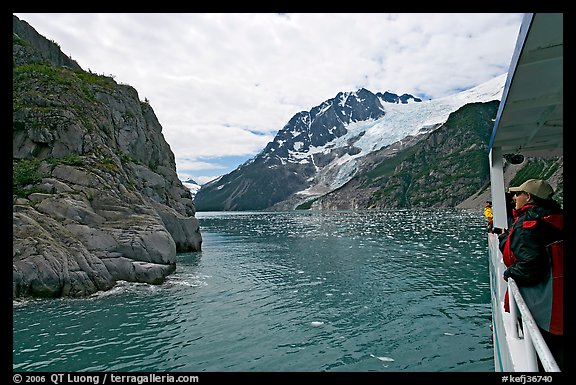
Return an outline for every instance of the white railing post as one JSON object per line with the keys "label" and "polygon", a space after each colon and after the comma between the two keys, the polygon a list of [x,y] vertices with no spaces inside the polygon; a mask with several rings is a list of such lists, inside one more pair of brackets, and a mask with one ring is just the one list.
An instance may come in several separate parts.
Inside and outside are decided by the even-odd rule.
{"label": "white railing post", "polygon": [[519,337],[518,328],[518,309],[512,290],[510,283],[510,279],[509,278],[507,285],[508,283],[508,294],[510,314],[510,318],[513,320],[512,337],[516,339],[520,338]]}
{"label": "white railing post", "polygon": [[538,372],[538,356],[536,351],[534,345],[532,338],[532,332],[522,317],[522,325],[524,337],[524,341],[526,349],[525,351],[526,355],[527,367],[527,371],[534,372]]}

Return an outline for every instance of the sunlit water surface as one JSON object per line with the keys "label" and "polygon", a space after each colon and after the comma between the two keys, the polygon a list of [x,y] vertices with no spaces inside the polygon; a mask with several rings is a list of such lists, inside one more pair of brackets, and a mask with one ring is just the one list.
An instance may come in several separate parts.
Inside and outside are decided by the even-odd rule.
{"label": "sunlit water surface", "polygon": [[13,303],[13,371],[110,371],[271,372],[275,371],[444,372],[493,371],[493,355],[489,329],[490,299],[484,220],[480,212],[461,210],[390,211],[288,212],[213,212],[197,213],[203,237],[203,252],[178,254],[176,272],[158,286],[121,282],[113,290],[83,299],[31,300]]}

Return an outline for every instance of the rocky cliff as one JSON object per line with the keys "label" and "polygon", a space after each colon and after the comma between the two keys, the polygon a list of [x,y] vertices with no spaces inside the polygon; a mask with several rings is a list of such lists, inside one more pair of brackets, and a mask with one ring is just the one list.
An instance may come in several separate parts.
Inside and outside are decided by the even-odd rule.
{"label": "rocky cliff", "polygon": [[193,203],[189,193],[177,177],[174,156],[162,133],[162,128],[149,102],[139,100],[138,93],[133,87],[116,83],[112,78],[83,71],[78,64],[61,52],[57,44],[42,37],[30,25],[13,16],[13,297],[50,297],[67,296],[80,297],[112,288],[118,280],[152,283],[161,283],[175,268],[176,252],[201,251],[202,239]]}

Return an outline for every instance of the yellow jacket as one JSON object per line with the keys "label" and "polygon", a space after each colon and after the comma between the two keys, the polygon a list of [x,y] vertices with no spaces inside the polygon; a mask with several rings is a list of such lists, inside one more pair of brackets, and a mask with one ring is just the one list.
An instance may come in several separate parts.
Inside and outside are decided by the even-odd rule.
{"label": "yellow jacket", "polygon": [[493,214],[492,207],[487,206],[487,207],[484,208],[484,215],[488,221],[492,221],[493,219]]}

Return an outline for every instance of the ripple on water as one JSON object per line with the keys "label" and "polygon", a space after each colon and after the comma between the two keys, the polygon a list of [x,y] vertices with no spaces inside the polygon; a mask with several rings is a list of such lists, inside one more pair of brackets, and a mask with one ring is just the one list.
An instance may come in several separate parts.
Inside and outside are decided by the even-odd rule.
{"label": "ripple on water", "polygon": [[120,282],[114,289],[79,300],[13,301],[13,370],[20,371],[361,371],[493,371],[488,318],[490,311],[489,281],[486,270],[483,216],[477,213],[396,210],[392,211],[350,212],[215,213],[199,215],[204,240],[202,252],[177,255],[177,269],[161,286]]}

